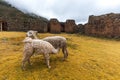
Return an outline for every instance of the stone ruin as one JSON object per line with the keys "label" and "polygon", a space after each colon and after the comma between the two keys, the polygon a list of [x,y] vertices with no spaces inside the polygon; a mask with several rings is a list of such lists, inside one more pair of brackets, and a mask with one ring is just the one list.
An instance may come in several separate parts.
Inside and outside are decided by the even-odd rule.
{"label": "stone ruin", "polygon": [[40,16],[34,15],[36,14],[28,13],[25,14],[11,5],[7,3],[3,0],[0,0],[0,30],[3,31],[24,31],[33,30],[37,30],[39,32],[48,32],[48,26],[47,28],[48,21],[47,19]]}
{"label": "stone ruin", "polygon": [[29,18],[26,19],[17,17],[16,18],[4,17],[0,17],[0,30],[3,31],[22,31],[35,30],[39,32],[43,32],[46,33],[44,32],[57,33],[65,32],[70,33],[74,33],[78,30],[75,29],[78,29],[76,23],[75,25],[75,20],[66,20],[66,22],[59,22],[57,19],[53,18],[48,21],[48,22],[40,20],[41,19]]}
{"label": "stone ruin", "polygon": [[71,19],[67,20],[66,19],[65,26],[65,32],[70,33],[74,33],[76,29],[76,25],[75,20],[69,20]]}
{"label": "stone ruin", "polygon": [[88,35],[97,36],[110,37],[110,38],[115,37],[115,38],[120,37],[120,14],[117,14],[112,13],[108,14],[99,16],[92,16],[94,15],[89,16],[89,20],[87,24],[85,26],[85,34]]}
{"label": "stone ruin", "polygon": [[65,21],[67,22],[59,22],[58,20],[54,18],[50,19],[50,21],[41,20],[36,18],[31,17],[27,18],[17,17],[1,16],[0,17],[0,31],[22,31],[35,30],[39,32],[44,32],[59,33],[63,32],[70,33],[79,33],[89,35],[96,36],[100,37],[98,36],[106,37],[115,38],[119,38],[120,36],[120,14],[117,14],[112,13],[108,14],[97,16],[92,15],[90,16],[89,17],[88,23],[84,24],[86,25],[80,24],[76,25],[75,20],[69,19]]}
{"label": "stone ruin", "polygon": [[61,31],[61,27],[60,23],[57,19],[53,18],[54,19],[50,19],[48,26],[49,30],[48,31],[52,33],[60,33]]}
{"label": "stone ruin", "polygon": [[[62,22],[58,23],[60,22],[56,19],[53,20],[57,20],[56,21],[55,25],[51,28],[51,31],[54,31],[54,33],[66,32],[67,33],[79,33],[89,35],[96,36],[111,37],[120,37],[119,35],[120,33],[120,22],[119,24],[120,20],[120,14],[117,14],[111,13],[109,14],[108,14],[97,16],[92,15],[90,16],[89,17],[88,23],[84,25],[82,24],[80,24],[76,25],[75,20],[71,20],[71,19],[66,20],[66,22]],[[54,21],[53,21],[51,25],[55,24],[54,23]],[[57,26],[57,30],[56,28]],[[51,23],[51,20],[50,21]],[[50,24],[49,25],[50,27]]]}
{"label": "stone ruin", "polygon": [[0,17],[0,27],[3,27],[1,28],[0,29],[0,30],[7,31],[24,31],[33,30],[37,30],[39,32],[48,32],[48,27],[47,26],[48,22],[38,19],[32,18],[25,19],[21,18],[17,18],[5,17]]}
{"label": "stone ruin", "polygon": [[48,29],[48,31],[52,33],[58,33],[62,32],[71,33],[75,33],[77,28],[77,26],[75,22],[75,20],[69,20],[71,19],[67,20],[65,21],[67,22],[59,22],[57,19],[53,18],[54,19],[50,19],[48,26],[49,31]]}

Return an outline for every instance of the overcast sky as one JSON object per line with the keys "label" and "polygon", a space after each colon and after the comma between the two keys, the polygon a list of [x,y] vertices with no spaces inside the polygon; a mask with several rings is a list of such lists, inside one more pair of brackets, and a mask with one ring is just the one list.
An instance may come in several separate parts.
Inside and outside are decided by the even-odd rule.
{"label": "overcast sky", "polygon": [[87,22],[89,15],[99,15],[113,12],[116,13],[120,13],[120,0],[4,0],[8,2],[13,6],[19,9],[20,10],[24,11],[25,13],[29,12],[30,13],[34,13],[38,15],[42,16],[48,19],[52,18],[56,18],[60,21],[66,21],[66,19],[75,19],[76,23],[78,23]]}

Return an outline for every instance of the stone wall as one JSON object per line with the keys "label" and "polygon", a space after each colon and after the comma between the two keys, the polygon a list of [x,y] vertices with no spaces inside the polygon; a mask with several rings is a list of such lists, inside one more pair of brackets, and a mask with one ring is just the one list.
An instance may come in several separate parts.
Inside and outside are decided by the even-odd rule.
{"label": "stone wall", "polygon": [[70,33],[74,33],[76,28],[76,25],[75,20],[69,20],[71,19],[67,20],[66,19],[65,26],[65,32]]}
{"label": "stone wall", "polygon": [[45,21],[33,18],[26,18],[28,19],[20,18],[16,18],[4,17],[0,17],[0,20],[4,20],[6,22],[8,29],[6,30],[11,31],[24,31],[33,30],[37,30],[39,32],[48,32],[48,25],[47,27],[48,22],[45,22]]}
{"label": "stone wall", "polygon": [[84,34],[85,33],[85,29],[83,24],[78,24],[76,29],[76,33],[79,33]]}
{"label": "stone wall", "polygon": [[94,15],[89,16],[89,18],[88,22],[85,26],[85,34],[90,35],[96,36],[111,37],[120,37],[120,14],[119,14],[109,13],[111,14],[107,14],[99,16],[92,16]]}
{"label": "stone wall", "polygon": [[60,23],[57,19],[53,18],[54,19],[50,19],[49,23],[48,27],[49,25],[49,32],[54,33],[60,33],[61,31],[61,27]]}

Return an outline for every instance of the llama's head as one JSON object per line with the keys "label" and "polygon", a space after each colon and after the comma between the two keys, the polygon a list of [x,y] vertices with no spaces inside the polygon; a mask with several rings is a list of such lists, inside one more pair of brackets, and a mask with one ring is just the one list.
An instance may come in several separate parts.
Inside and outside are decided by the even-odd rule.
{"label": "llama's head", "polygon": [[31,37],[33,39],[37,39],[37,37],[38,31],[29,30],[26,34],[26,37]]}

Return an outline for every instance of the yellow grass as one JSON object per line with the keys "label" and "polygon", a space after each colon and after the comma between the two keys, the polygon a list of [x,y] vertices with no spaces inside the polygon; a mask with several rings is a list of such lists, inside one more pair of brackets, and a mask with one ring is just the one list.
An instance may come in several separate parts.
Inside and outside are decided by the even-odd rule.
{"label": "yellow grass", "polygon": [[51,69],[48,69],[45,64],[43,56],[39,55],[31,58],[31,62],[34,64],[31,66],[30,67],[27,63],[26,66],[27,70],[26,71],[22,71],[21,68],[21,63],[23,47],[24,44],[21,42],[24,38],[25,37],[25,33],[23,32],[0,32],[0,80],[120,80],[120,41],[110,40],[106,39],[102,39],[84,36],[76,34],[53,34],[45,33],[39,34],[39,38],[43,38],[47,36],[58,35],[66,37],[68,41],[68,46],[69,56],[67,60],[66,61],[62,61],[62,59],[63,55],[61,51],[59,54],[55,55],[51,55],[51,63],[50,63],[52,67]]}

